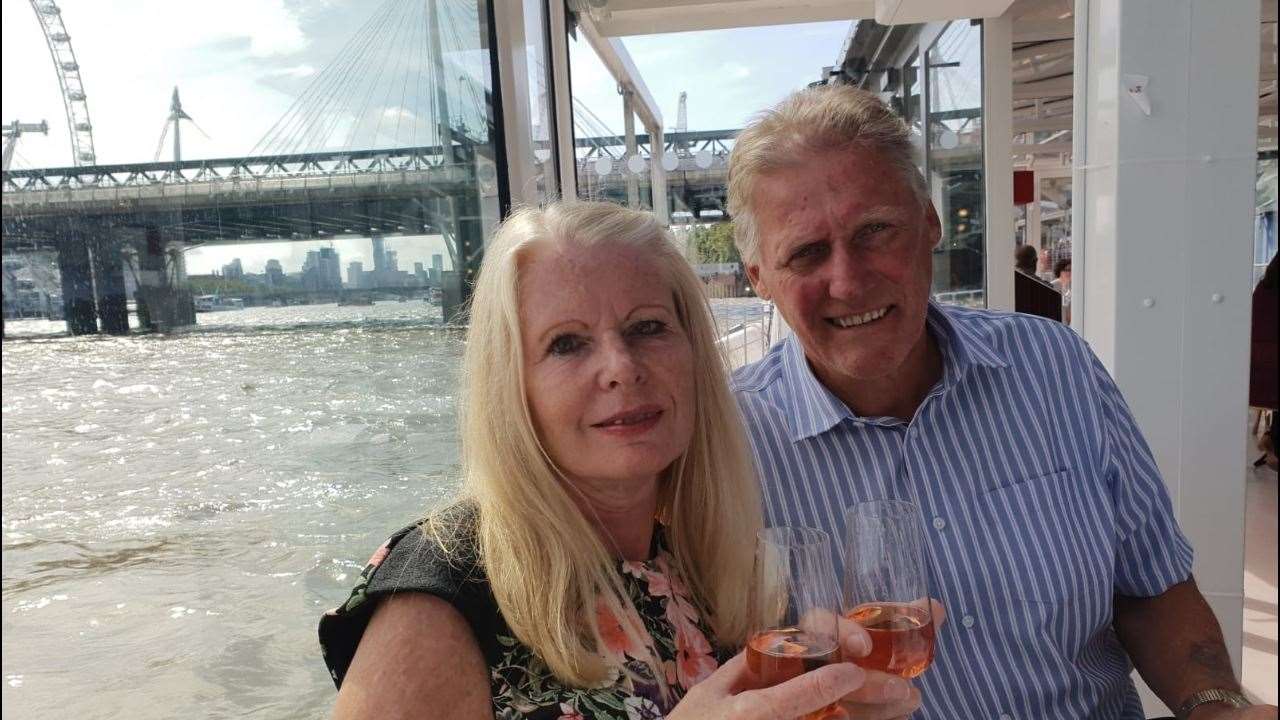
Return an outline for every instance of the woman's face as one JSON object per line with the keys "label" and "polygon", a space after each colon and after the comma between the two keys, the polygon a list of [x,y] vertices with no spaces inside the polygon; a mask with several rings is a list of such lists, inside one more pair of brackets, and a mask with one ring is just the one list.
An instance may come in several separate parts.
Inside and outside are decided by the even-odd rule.
{"label": "woman's face", "polygon": [[550,243],[537,246],[522,262],[519,298],[525,384],[536,428],[551,458],[570,479],[590,484],[652,481],[687,449],[692,436],[695,399],[691,342],[676,314],[673,293],[655,262],[636,249],[607,243],[587,249],[569,248]]}

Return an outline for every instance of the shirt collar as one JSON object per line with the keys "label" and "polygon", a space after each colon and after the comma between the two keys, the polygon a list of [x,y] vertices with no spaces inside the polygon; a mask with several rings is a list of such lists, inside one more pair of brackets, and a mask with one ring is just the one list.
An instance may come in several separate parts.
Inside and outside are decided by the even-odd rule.
{"label": "shirt collar", "polygon": [[[792,441],[797,442],[826,432],[846,419],[865,424],[900,424],[899,420],[886,418],[865,418],[857,415],[817,379],[809,365],[798,337],[793,334],[784,341],[782,364],[790,413],[788,417]],[[940,345],[944,359],[944,378],[935,392],[944,392],[959,382],[973,366],[1004,368],[1009,366],[1001,352],[962,318],[954,318],[938,304],[930,301],[925,325]]]}

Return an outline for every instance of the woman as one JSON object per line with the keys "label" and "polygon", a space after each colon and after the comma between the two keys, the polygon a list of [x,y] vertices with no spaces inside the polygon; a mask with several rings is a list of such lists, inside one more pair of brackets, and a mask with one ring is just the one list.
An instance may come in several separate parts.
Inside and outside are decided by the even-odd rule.
{"label": "woman", "polygon": [[[464,488],[460,502],[393,537],[375,554],[348,602],[321,620],[321,642],[332,674],[340,689],[334,717],[629,719],[792,718],[844,697],[864,684],[864,672],[846,663],[831,665],[773,688],[742,691],[746,680],[743,657],[733,657],[757,622],[747,604],[755,532],[761,525],[758,491],[746,442],[715,345],[714,327],[697,279],[654,217],[607,203],[575,203],[518,211],[500,227],[489,247],[474,295],[464,361],[466,392],[461,421]],[[864,653],[866,634],[854,627],[844,637],[846,649]],[[893,712],[887,718],[914,710],[914,697],[904,697]],[[849,699],[876,700],[884,691],[879,685]]]}

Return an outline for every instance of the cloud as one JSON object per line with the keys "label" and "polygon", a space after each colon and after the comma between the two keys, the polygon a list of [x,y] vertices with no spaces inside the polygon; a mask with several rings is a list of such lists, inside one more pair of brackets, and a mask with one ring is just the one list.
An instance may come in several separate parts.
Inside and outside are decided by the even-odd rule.
{"label": "cloud", "polygon": [[305,63],[271,71],[267,74],[274,76],[281,76],[297,78],[304,78],[312,76],[317,72],[316,68],[309,64]]}

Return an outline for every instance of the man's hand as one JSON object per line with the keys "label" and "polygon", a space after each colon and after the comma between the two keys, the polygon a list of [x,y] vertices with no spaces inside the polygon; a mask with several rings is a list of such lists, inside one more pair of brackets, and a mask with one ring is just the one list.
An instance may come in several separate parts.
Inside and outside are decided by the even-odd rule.
{"label": "man's hand", "polygon": [[[904,719],[921,706],[922,698],[920,692],[907,681],[897,676],[875,671],[867,671],[863,686],[841,699],[841,706],[851,720],[893,720]],[[855,621],[841,617],[839,630],[842,653],[845,660],[867,656],[871,650],[870,635]],[[945,622],[946,614],[944,606],[936,600],[930,600],[931,612],[936,631]]]}

